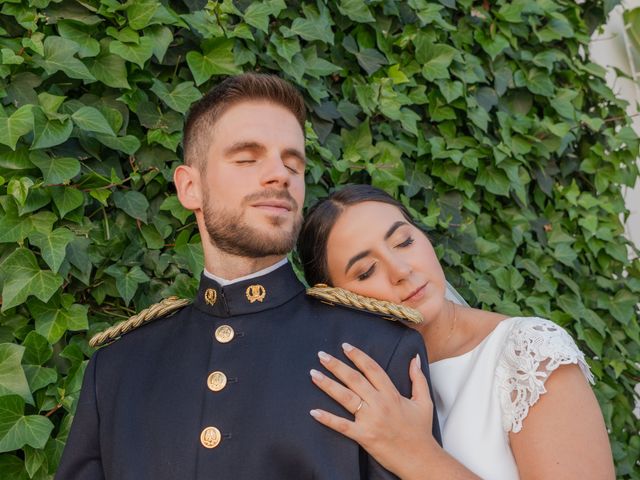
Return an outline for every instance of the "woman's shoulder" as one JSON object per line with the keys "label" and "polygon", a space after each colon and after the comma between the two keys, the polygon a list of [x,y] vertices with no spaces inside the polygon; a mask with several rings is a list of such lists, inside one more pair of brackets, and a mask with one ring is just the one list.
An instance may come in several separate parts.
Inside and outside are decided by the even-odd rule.
{"label": "woman's shoulder", "polygon": [[593,383],[593,377],[583,354],[567,331],[550,320],[537,317],[512,317],[504,321],[508,331],[503,342],[496,369],[496,379],[503,413],[502,418],[505,431],[519,432],[522,427],[522,423],[529,410],[546,391],[544,384],[549,376],[561,365],[577,364],[589,382]]}

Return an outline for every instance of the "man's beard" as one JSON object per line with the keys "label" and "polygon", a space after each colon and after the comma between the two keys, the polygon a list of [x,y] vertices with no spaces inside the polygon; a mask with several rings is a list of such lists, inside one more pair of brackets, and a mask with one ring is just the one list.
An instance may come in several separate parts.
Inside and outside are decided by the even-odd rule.
{"label": "man's beard", "polygon": [[[269,219],[273,228],[267,233],[246,223],[243,217],[244,209],[234,213],[222,208],[216,208],[210,205],[208,192],[205,191],[203,213],[206,230],[213,246],[228,254],[248,258],[259,258],[274,255],[285,255],[293,249],[302,224],[302,214],[296,215],[291,232],[283,231],[279,227],[286,220],[275,215]],[[298,204],[287,190],[271,190],[250,195],[243,199],[242,206],[246,208],[251,204],[259,200],[276,199],[289,201],[293,211],[298,211]]]}

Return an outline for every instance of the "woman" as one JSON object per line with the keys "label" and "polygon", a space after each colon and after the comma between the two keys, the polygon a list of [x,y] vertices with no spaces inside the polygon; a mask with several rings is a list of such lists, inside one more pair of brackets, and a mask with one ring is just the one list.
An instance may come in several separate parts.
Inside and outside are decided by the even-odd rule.
{"label": "woman", "polygon": [[408,368],[413,384],[412,399],[402,397],[381,368],[363,352],[345,343],[342,348],[358,370],[321,351],[319,360],[341,383],[314,369],[311,373],[312,381],[354,415],[347,419],[319,409],[309,412],[317,421],[355,440],[388,469],[404,480],[432,478],[544,479],[553,478],[607,479],[615,476],[607,434],[600,409],[587,380],[593,380],[582,354],[566,331],[546,319],[508,316],[457,305],[445,298],[446,280],[432,245],[401,204],[381,190],[363,184],[345,187],[311,209],[303,226],[298,246],[308,284],[325,283],[363,295],[414,307],[425,319],[417,328],[423,336],[429,355],[432,385],[443,438],[443,450],[430,435],[433,404],[417,357]]}

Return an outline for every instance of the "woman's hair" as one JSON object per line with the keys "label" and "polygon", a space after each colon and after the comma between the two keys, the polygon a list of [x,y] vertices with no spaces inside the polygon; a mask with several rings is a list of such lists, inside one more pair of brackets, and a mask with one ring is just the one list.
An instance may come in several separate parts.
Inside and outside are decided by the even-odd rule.
{"label": "woman's hair", "polygon": [[309,209],[305,219],[298,239],[297,248],[307,282],[312,286],[319,283],[332,284],[328,271],[327,256],[327,244],[328,238],[337,220],[346,207],[369,201],[388,204],[398,208],[406,220],[413,225],[419,228],[405,206],[397,200],[382,190],[368,185],[349,185],[341,189],[333,192],[326,198],[321,200]]}

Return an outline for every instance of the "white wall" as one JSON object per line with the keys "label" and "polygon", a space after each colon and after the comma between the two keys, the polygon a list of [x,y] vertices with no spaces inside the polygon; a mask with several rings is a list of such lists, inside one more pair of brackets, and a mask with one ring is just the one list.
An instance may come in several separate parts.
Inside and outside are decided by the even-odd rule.
{"label": "white wall", "polygon": [[[631,45],[625,34],[622,13],[626,9],[640,7],[640,0],[624,0],[611,13],[607,23],[603,30],[594,34],[589,48],[591,60],[607,68],[607,82],[617,96],[628,101],[627,113],[632,116],[634,129],[640,136],[640,118],[638,114],[640,99],[640,60],[640,51],[635,58],[628,52]],[[640,179],[636,179],[635,188],[626,188],[625,195],[626,208],[631,212],[625,226],[627,237],[640,249]],[[617,78],[615,72],[612,67],[616,67],[635,79]],[[638,399],[634,413],[640,419],[640,400]],[[635,389],[640,398],[640,383]],[[637,163],[640,167],[640,158]]]}
{"label": "white wall", "polygon": [[[631,45],[625,35],[622,14],[624,8],[631,9],[640,6],[640,0],[625,0],[613,10],[603,31],[594,33],[589,47],[591,60],[607,68],[607,82],[616,95],[628,101],[629,105],[627,109],[628,114],[632,116],[634,129],[640,136],[640,117],[638,113],[638,104],[640,100],[640,63],[637,55],[635,63],[627,52]],[[625,194],[626,206],[631,213],[626,223],[627,237],[640,249],[640,180],[637,180],[634,188],[626,188]],[[635,75],[636,81],[624,78],[618,78],[612,67],[616,67],[631,76]]]}

